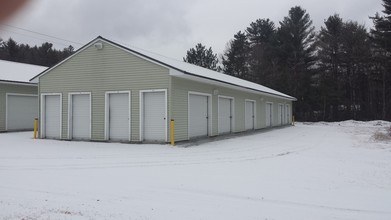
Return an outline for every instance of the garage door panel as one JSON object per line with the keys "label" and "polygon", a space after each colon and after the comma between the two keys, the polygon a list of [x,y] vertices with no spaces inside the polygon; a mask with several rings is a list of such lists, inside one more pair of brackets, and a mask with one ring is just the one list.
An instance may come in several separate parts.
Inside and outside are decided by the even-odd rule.
{"label": "garage door panel", "polygon": [[254,106],[254,102],[250,101],[245,101],[245,129],[248,130],[253,130],[255,127],[255,123]]}
{"label": "garage door panel", "polygon": [[29,130],[33,129],[34,119],[38,114],[38,100],[37,96],[12,95],[7,95],[7,113],[6,117],[7,123],[7,130]]}
{"label": "garage door panel", "polygon": [[231,104],[232,100],[227,98],[222,98],[220,97],[218,103],[219,101],[218,120],[218,128],[219,134],[230,133],[232,130],[232,109]]}
{"label": "garage door panel", "polygon": [[289,116],[291,115],[290,110],[290,106],[288,105],[286,105],[286,112],[285,110],[286,116],[286,124],[289,124],[290,122],[291,117]]}
{"label": "garage door panel", "polygon": [[72,139],[89,140],[90,138],[90,95],[88,94],[79,94],[77,95],[72,95]]}
{"label": "garage door panel", "polygon": [[145,92],[143,95],[143,138],[145,141],[149,141],[164,142],[166,139],[166,116],[165,105],[166,107],[165,100],[165,92]]}
{"label": "garage door panel", "polygon": [[130,132],[129,128],[130,124],[130,120],[129,116],[130,112],[129,105],[129,93],[114,93],[109,95],[109,107],[108,111],[109,117],[109,140],[120,141],[129,141]]}
{"label": "garage door panel", "polygon": [[192,138],[206,136],[208,135],[208,96],[190,94],[189,97],[189,138]]}
{"label": "garage door panel", "polygon": [[61,119],[61,103],[61,99],[59,95],[47,95],[46,94],[44,104],[45,102],[44,121],[44,135],[46,138],[53,139],[60,139],[61,135],[60,127]]}
{"label": "garage door panel", "polygon": [[268,127],[272,126],[272,104],[270,103],[266,103],[266,126]]}
{"label": "garage door panel", "polygon": [[279,125],[282,125],[283,123],[283,116],[284,118],[283,113],[283,106],[284,105],[280,104],[278,106],[278,121]]}

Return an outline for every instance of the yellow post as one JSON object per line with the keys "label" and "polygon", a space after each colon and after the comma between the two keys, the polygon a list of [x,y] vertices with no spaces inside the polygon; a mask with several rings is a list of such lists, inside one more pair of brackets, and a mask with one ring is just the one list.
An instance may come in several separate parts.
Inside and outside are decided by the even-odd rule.
{"label": "yellow post", "polygon": [[295,116],[292,116],[292,124],[294,127],[295,123]]}
{"label": "yellow post", "polygon": [[171,119],[170,122],[170,135],[171,145],[173,145],[174,147],[175,143],[175,124],[174,119]]}
{"label": "yellow post", "polygon": [[34,139],[38,138],[37,137],[38,125],[38,118],[35,118],[34,121]]}

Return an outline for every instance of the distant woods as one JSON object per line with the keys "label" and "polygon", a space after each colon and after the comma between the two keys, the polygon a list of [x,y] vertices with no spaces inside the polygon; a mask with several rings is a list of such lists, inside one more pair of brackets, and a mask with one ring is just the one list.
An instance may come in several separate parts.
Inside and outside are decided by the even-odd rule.
{"label": "distant woods", "polygon": [[0,38],[0,59],[5,60],[25,63],[38,65],[51,67],[69,56],[74,53],[74,49],[72,45],[62,50],[58,50],[54,48],[52,44],[47,42],[42,44],[41,46],[31,46],[27,44],[19,44],[11,38],[7,39],[9,40],[4,41]]}
{"label": "distant woods", "polygon": [[[391,0],[383,0],[384,11],[371,17],[374,25],[369,31],[366,27],[354,21],[342,19],[337,13],[327,18],[320,30],[316,32],[308,12],[299,6],[291,8],[287,16],[282,19],[277,25],[269,19],[259,19],[253,22],[245,29],[237,32],[227,44],[226,49],[219,59],[215,56],[208,56],[208,63],[211,63],[210,59],[215,59],[220,62],[217,68],[214,64],[211,69],[220,69],[226,74],[255,82],[296,97],[298,101],[294,104],[294,114],[297,119],[305,121],[335,121],[351,119],[360,120],[371,120],[378,119],[391,120]],[[184,60],[188,62],[201,59],[206,56],[196,58],[187,56]],[[207,48],[198,43],[197,48]],[[207,54],[214,54],[210,47]]]}

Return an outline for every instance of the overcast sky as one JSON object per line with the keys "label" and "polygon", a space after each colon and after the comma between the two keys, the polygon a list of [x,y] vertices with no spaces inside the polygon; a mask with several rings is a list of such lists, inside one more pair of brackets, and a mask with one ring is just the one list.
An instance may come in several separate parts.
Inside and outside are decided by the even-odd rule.
{"label": "overcast sky", "polygon": [[[207,46],[211,46],[215,53],[222,54],[228,42],[237,31],[245,29],[252,22],[259,18],[269,18],[277,24],[287,15],[290,8],[294,6],[301,6],[309,13],[317,30],[322,26],[325,19],[332,14],[337,13],[346,20],[353,20],[372,28],[372,21],[367,17],[383,10],[382,0],[273,0],[269,1],[259,0],[160,0],[113,0],[109,1],[97,0],[32,0],[27,6],[16,14],[7,24],[83,44],[90,41],[99,35],[109,39],[124,43],[181,60],[187,50],[199,42]],[[11,37],[20,43],[39,44],[48,41],[54,43],[55,47],[61,49],[70,44],[79,49],[80,45],[39,35],[13,28],[1,26],[0,31],[0,36],[3,40]]]}

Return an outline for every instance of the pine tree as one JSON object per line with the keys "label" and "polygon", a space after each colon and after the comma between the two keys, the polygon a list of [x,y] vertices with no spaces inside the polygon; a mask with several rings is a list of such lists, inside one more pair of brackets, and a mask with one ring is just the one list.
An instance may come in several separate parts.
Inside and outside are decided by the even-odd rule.
{"label": "pine tree", "polygon": [[320,73],[318,76],[318,82],[322,103],[322,109],[323,115],[322,120],[338,120],[338,107],[344,103],[343,98],[344,96],[342,91],[344,87],[341,82],[342,78],[342,63],[341,58],[343,54],[342,47],[343,21],[338,14],[329,17],[325,22],[325,27],[322,27],[318,36],[317,47],[319,61],[318,68]]}
{"label": "pine tree", "polygon": [[372,64],[371,47],[366,29],[364,26],[352,21],[345,22],[337,15],[332,15],[325,22],[325,27],[322,27],[318,38],[318,56],[319,58],[318,69],[320,73],[319,80],[319,87],[323,103],[323,107],[324,119],[330,120],[363,119],[369,119],[373,117],[370,113],[369,98],[369,76],[372,70]]}
{"label": "pine tree", "polygon": [[196,48],[191,48],[187,51],[187,55],[183,59],[185,62],[190,63],[206,68],[217,71],[218,69],[218,65],[217,67],[218,61],[217,54],[214,54],[212,48],[206,49],[206,47],[200,43],[199,43],[194,47]]}
{"label": "pine tree", "polygon": [[373,35],[373,39],[376,44],[388,52],[391,53],[391,0],[383,0],[383,3],[384,9],[382,12],[386,15],[382,16],[381,17],[378,13],[373,17],[371,17],[374,23],[374,29],[371,29],[371,34]]}
{"label": "pine tree", "polygon": [[278,60],[276,58],[276,44],[277,42],[275,37],[276,33],[276,29],[274,23],[268,19],[259,19],[249,25],[251,26],[246,29],[246,30],[250,45],[249,66],[250,64],[250,75],[252,75],[255,81],[261,84],[272,87],[276,87],[275,84],[276,80],[275,76],[278,71],[276,69]]}
{"label": "pine tree", "polygon": [[2,57],[3,57],[2,59],[13,61],[20,61],[19,52],[19,46],[16,41],[15,41],[11,38],[10,37],[7,41],[3,42],[2,46],[3,50],[2,48],[3,53]]}
{"label": "pine tree", "polygon": [[[342,45],[343,55],[341,58],[344,76],[343,80],[345,84],[347,105],[349,112],[349,118],[357,119],[357,114],[366,114],[367,98],[366,94],[368,91],[368,75],[370,68],[369,66],[371,58],[371,52],[369,38],[366,28],[364,26],[352,21],[344,22],[344,26],[342,36]],[[367,116],[362,115],[362,118]]]}
{"label": "pine tree", "polygon": [[387,99],[391,93],[391,30],[391,0],[383,0],[384,11],[383,9],[384,16],[380,16],[378,13],[373,17],[371,17],[374,23],[374,27],[371,31],[371,38],[374,43],[376,47],[375,53],[377,65],[381,76],[382,86],[382,119],[391,118],[391,114],[387,110],[391,104],[391,100]]}
{"label": "pine tree", "polygon": [[305,119],[312,114],[312,106],[316,97],[311,96],[312,92],[311,83],[315,61],[316,61],[314,44],[315,38],[314,28],[309,14],[305,10],[298,6],[297,6],[290,9],[288,16],[283,19],[277,32],[280,53],[281,71],[284,75],[282,76],[285,81],[279,89],[280,90],[296,97],[298,100],[297,104],[293,110],[296,111],[298,119]]}
{"label": "pine tree", "polygon": [[245,79],[250,79],[248,74],[249,70],[248,63],[249,47],[249,43],[246,36],[243,32],[239,31],[234,35],[234,39],[230,41],[228,46],[222,58],[223,70],[224,73],[230,75],[240,78]]}
{"label": "pine tree", "polygon": [[38,47],[36,46],[32,47],[27,44],[19,44],[11,38],[9,40],[5,41],[0,40],[0,59],[38,65],[49,66],[49,67],[54,65],[66,58],[74,53],[74,47],[70,46],[61,50],[63,51],[54,49],[52,44],[47,42]]}

